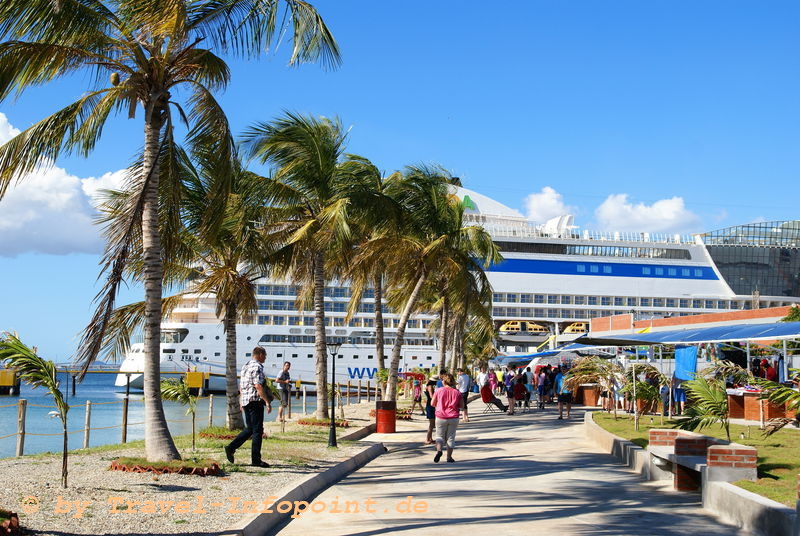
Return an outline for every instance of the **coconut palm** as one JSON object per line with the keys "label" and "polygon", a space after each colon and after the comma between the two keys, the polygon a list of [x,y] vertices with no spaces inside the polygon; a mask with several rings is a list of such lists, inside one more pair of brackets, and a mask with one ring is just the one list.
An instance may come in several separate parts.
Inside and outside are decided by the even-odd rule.
{"label": "coconut palm", "polygon": [[62,424],[63,439],[62,454],[62,468],[61,483],[63,488],[67,488],[68,464],[68,448],[67,415],[69,407],[58,387],[55,366],[52,361],[46,360],[37,355],[35,351],[24,344],[16,334],[6,332],[0,339],[0,362],[5,361],[7,366],[16,370],[21,380],[30,384],[35,388],[41,386],[48,390],[53,399],[58,411]]}
{"label": "coconut palm", "polygon": [[[253,282],[265,272],[265,262],[270,252],[269,244],[263,240],[258,228],[264,205],[263,178],[242,168],[238,161],[223,165],[212,159],[207,159],[203,168],[196,168],[184,153],[179,160],[180,169],[175,171],[180,174],[181,205],[172,210],[180,210],[179,228],[169,229],[178,253],[173,262],[165,265],[165,280],[179,284],[191,281],[187,289],[162,301],[162,314],[167,315],[187,294],[212,295],[216,297],[217,315],[222,321],[226,337],[226,366],[227,424],[230,429],[241,429],[244,425],[238,398],[236,324],[241,317],[254,314],[257,304]],[[116,308],[107,331],[108,344],[113,344],[113,354],[123,353],[132,332],[144,324],[144,303],[140,302]],[[230,176],[223,179],[229,182],[229,191],[219,224],[211,227],[204,223],[214,217],[208,212],[215,209],[215,187],[222,179],[215,174],[220,167],[230,171]],[[130,192],[108,192],[108,201],[102,207],[108,221],[114,221],[129,201]],[[141,249],[137,244],[132,253],[132,266],[141,266]],[[171,199],[162,199],[161,206],[171,206]],[[168,219],[161,218],[165,233]]]}
{"label": "coconut palm", "polygon": [[387,192],[403,209],[404,223],[395,234],[378,237],[362,247],[354,262],[371,264],[379,259],[387,263],[387,270],[391,275],[393,289],[389,297],[401,312],[389,368],[389,379],[384,399],[395,400],[397,391],[397,377],[405,330],[410,316],[415,310],[424,288],[429,281],[436,282],[441,274],[455,274],[465,270],[482,274],[484,266],[499,259],[499,253],[489,234],[481,227],[464,225],[463,208],[459,200],[449,195],[450,177],[444,169],[424,166],[409,166],[404,174],[387,186]]}
{"label": "coconut palm", "polygon": [[386,193],[386,186],[389,181],[397,179],[397,171],[386,180],[377,167],[367,159],[356,155],[348,155],[341,167],[342,172],[347,178],[344,185],[346,197],[350,200],[351,230],[351,243],[341,243],[331,262],[332,275],[339,280],[349,280],[351,284],[351,298],[348,305],[346,321],[349,321],[359,310],[363,296],[367,290],[372,290],[375,321],[375,339],[378,371],[385,370],[385,333],[383,316],[384,302],[383,294],[387,277],[385,263],[378,259],[372,264],[351,264],[353,252],[372,239],[393,232],[401,223],[401,207]]}
{"label": "coconut palm", "polygon": [[[346,134],[338,120],[287,113],[271,123],[258,123],[249,128],[243,136],[243,147],[253,157],[273,166],[272,176],[266,183],[269,223],[264,227],[265,238],[278,246],[270,259],[273,275],[292,280],[304,286],[301,297],[312,300],[314,311],[316,375],[316,393],[327,393],[327,344],[325,330],[324,292],[328,274],[325,267],[333,252],[352,241],[345,185],[353,179],[341,169]],[[319,396],[316,412],[317,418],[326,418],[327,400]]]}
{"label": "coconut palm", "polygon": [[[127,185],[135,194],[135,201],[126,217],[111,229],[102,269],[109,275],[99,298],[98,310],[84,336],[79,354],[85,368],[97,357],[134,235],[140,234],[144,251],[144,280],[147,323],[144,330],[145,358],[145,437],[147,457],[151,460],[171,460],[179,457],[167,427],[160,399],[159,353],[162,285],[162,239],[158,225],[160,158],[173,144],[173,108],[191,125],[188,135],[190,143],[213,148],[209,154],[233,153],[227,120],[212,93],[227,86],[230,69],[212,49],[245,57],[257,56],[291,26],[293,42],[290,63],[317,61],[334,66],[340,60],[337,44],[313,6],[298,0],[165,0],[114,0],[6,0],[0,4],[0,56],[0,99],[82,70],[92,71],[94,87],[73,103],[28,128],[0,148],[0,197],[10,184],[40,166],[52,163],[63,152],[87,156],[94,148],[111,113],[125,112],[132,119],[140,109],[144,120],[144,142],[141,164],[133,167]],[[181,89],[188,96],[186,113],[172,99]],[[283,10],[285,25],[277,24]]]}

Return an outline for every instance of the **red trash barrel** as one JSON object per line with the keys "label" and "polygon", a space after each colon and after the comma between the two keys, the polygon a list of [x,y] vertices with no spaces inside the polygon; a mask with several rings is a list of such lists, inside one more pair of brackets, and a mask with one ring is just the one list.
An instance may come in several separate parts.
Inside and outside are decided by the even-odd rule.
{"label": "red trash barrel", "polygon": [[396,433],[396,401],[376,401],[376,433]]}

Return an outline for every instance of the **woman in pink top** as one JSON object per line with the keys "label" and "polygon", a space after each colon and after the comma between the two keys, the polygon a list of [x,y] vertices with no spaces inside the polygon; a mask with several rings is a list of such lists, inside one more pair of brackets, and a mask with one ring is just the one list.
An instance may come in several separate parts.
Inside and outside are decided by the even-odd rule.
{"label": "woman in pink top", "polygon": [[454,388],[455,380],[451,374],[445,373],[440,376],[445,385],[435,391],[431,404],[435,407],[436,429],[436,454],[433,461],[437,463],[441,460],[443,444],[447,443],[447,462],[455,462],[452,456],[454,446],[456,430],[459,422],[459,410],[463,408],[463,398],[458,390]]}

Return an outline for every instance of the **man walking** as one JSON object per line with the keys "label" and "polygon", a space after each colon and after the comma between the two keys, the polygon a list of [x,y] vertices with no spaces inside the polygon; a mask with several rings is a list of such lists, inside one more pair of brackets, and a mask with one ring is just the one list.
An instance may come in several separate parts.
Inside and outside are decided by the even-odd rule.
{"label": "man walking", "polygon": [[252,438],[251,451],[251,466],[264,468],[270,466],[261,459],[261,448],[263,429],[264,407],[267,406],[267,413],[271,412],[271,395],[263,386],[265,379],[263,369],[263,364],[266,359],[266,350],[258,345],[252,352],[252,359],[243,366],[240,376],[240,403],[245,415],[245,421],[246,427],[224,448],[227,460],[234,464],[234,453],[248,438]]}
{"label": "man walking", "polygon": [[280,394],[280,404],[278,412],[278,419],[281,423],[284,419],[284,408],[288,406],[290,402],[291,390],[291,381],[289,372],[291,365],[290,361],[285,361],[282,370],[276,378]]}

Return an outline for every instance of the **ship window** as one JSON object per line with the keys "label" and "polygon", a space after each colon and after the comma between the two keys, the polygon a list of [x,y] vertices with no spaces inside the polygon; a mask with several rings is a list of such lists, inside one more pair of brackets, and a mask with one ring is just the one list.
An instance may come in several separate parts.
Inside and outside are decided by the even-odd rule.
{"label": "ship window", "polygon": [[598,301],[596,296],[589,296],[588,299],[588,305],[597,305],[597,303]]}
{"label": "ship window", "polygon": [[651,298],[641,298],[640,301],[640,306],[643,307],[650,307],[651,300],[649,299]]}
{"label": "ship window", "polygon": [[246,357],[250,357],[253,355],[249,352],[248,352],[246,353],[245,354]]}
{"label": "ship window", "polygon": [[715,306],[715,302],[712,300],[706,300],[705,303],[705,308],[714,308]]}
{"label": "ship window", "polygon": [[199,354],[203,352],[202,351],[201,349],[195,349],[194,352],[195,354]]}
{"label": "ship window", "polygon": [[184,354],[188,354],[189,352],[189,350],[187,349],[183,349],[180,351]]}
{"label": "ship window", "polygon": [[614,306],[618,306],[619,307],[624,305],[623,300],[623,298],[619,297],[615,297],[614,300]]}
{"label": "ship window", "polygon": [[645,275],[650,275],[651,273],[651,268],[649,267],[642,267],[642,274]]}
{"label": "ship window", "polygon": [[585,273],[586,271],[586,266],[582,264],[578,264],[577,267],[577,272],[580,273]]}
{"label": "ship window", "polygon": [[534,297],[534,303],[538,303],[539,304],[544,303],[545,299],[543,294],[536,294]]}
{"label": "ship window", "polygon": [[702,277],[703,271],[702,273],[702,269],[694,269],[694,276],[697,277]]}
{"label": "ship window", "polygon": [[293,358],[297,358],[298,356],[298,354],[292,354],[291,358],[292,357]]}
{"label": "ship window", "polygon": [[307,358],[313,358],[313,354],[307,354]]}
{"label": "ship window", "polygon": [[221,355],[220,352],[216,352],[214,353],[215,357],[219,357]]}
{"label": "ship window", "polygon": [[171,355],[167,357],[168,361],[172,361],[173,359]]}
{"label": "ship window", "polygon": [[669,298],[671,299],[666,299],[666,306],[672,308],[676,307],[675,306],[675,299],[673,299]]}
{"label": "ship window", "polygon": [[689,300],[685,299],[680,299],[679,302],[679,307],[682,308],[688,308],[689,306]]}
{"label": "ship window", "polygon": [[215,336],[215,339],[218,340],[219,340],[220,337],[219,336]]}
{"label": "ship window", "polygon": [[176,350],[174,349],[165,349],[164,348],[163,353],[168,354],[175,353]]}
{"label": "ship window", "polygon": [[202,336],[201,334],[199,337],[200,340],[203,340],[204,338],[203,334]]}
{"label": "ship window", "polygon": [[604,297],[601,297],[601,305],[606,306],[610,306],[611,304],[611,297],[606,296],[602,296]]}
{"label": "ship window", "polygon": [[247,339],[248,341],[251,340],[251,336],[247,336]]}
{"label": "ship window", "polygon": [[412,356],[412,360],[416,360],[419,358],[416,356]]}
{"label": "ship window", "polygon": [[606,274],[612,273],[612,267],[609,265],[603,265],[603,273],[608,273]]}
{"label": "ship window", "polygon": [[532,303],[532,298],[534,297],[530,294],[521,294],[520,297],[520,302],[523,303]]}
{"label": "ship window", "polygon": [[368,354],[367,359],[374,359],[374,356],[373,355],[369,355]]}
{"label": "ship window", "polygon": [[[283,356],[283,354],[282,353],[278,353],[277,356],[278,358],[282,358]],[[248,353],[247,355],[249,356],[250,354]]]}
{"label": "ship window", "polygon": [[426,360],[430,360],[428,361],[432,360],[432,356],[428,356],[427,355]]}
{"label": "ship window", "polygon": [[684,269],[681,269],[681,273],[682,277],[690,277],[691,274],[690,269],[686,268],[682,268]]}
{"label": "ship window", "polygon": [[575,296],[575,297],[574,301],[575,305],[584,305],[585,303],[585,296]]}
{"label": "ship window", "polygon": [[663,307],[663,299],[661,298],[654,298],[653,301],[653,306],[656,307]]}
{"label": "ship window", "polygon": [[702,300],[693,300],[692,303],[692,307],[695,308],[701,308],[703,307],[702,302]]}
{"label": "ship window", "polygon": [[593,273],[599,273],[599,266],[597,265],[590,265],[590,272]]}
{"label": "ship window", "polygon": [[357,359],[360,357],[357,355],[353,355],[352,357],[353,359]]}
{"label": "ship window", "polygon": [[556,295],[548,295],[547,299],[547,303],[550,304],[557,304],[558,302],[558,298],[560,298]]}
{"label": "ship window", "polygon": [[669,268],[668,271],[668,275],[671,276],[676,276],[677,274],[677,270],[674,268]]}
{"label": "ship window", "polygon": [[664,269],[660,267],[656,267],[654,270],[655,275],[664,275]]}
{"label": "ship window", "polygon": [[344,356],[340,354],[337,354],[337,358],[340,359],[342,359]]}

